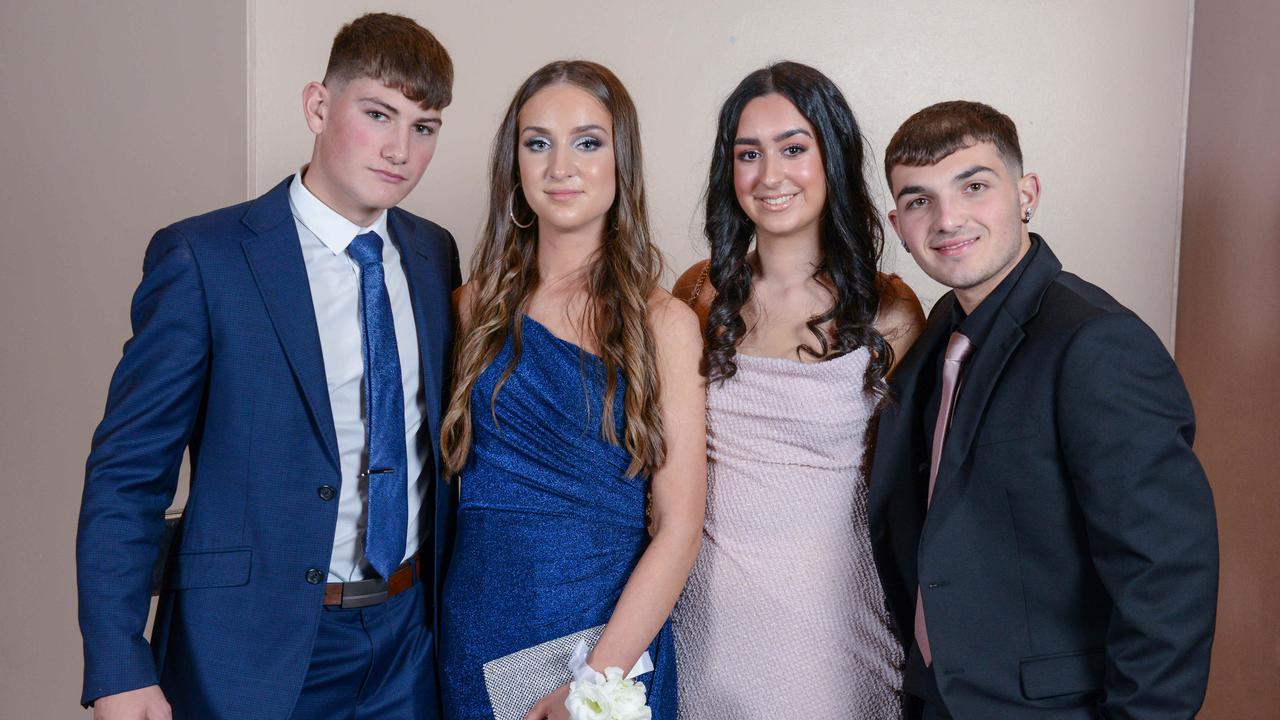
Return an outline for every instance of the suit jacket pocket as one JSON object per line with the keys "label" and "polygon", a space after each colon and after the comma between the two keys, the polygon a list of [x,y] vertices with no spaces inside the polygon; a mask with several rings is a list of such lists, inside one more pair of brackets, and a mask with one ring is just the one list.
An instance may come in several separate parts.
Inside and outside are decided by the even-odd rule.
{"label": "suit jacket pocket", "polygon": [[244,586],[249,582],[251,563],[251,548],[231,548],[222,550],[177,553],[174,570],[165,585],[166,590]]}
{"label": "suit jacket pocket", "polygon": [[1067,695],[1093,692],[1101,689],[1104,672],[1104,651],[1099,649],[1024,658],[1020,660],[1021,689],[1026,699],[1035,700]]}
{"label": "suit jacket pocket", "polygon": [[1039,418],[1031,415],[1017,415],[1011,418],[1006,418],[985,422],[980,428],[974,446],[980,446],[1006,442],[1033,437],[1039,433]]}

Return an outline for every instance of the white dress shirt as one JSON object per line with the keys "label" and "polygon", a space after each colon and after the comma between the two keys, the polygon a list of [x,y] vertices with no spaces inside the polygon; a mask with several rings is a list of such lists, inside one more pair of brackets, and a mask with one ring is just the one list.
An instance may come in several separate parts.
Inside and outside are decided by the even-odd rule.
{"label": "white dress shirt", "polygon": [[405,404],[405,439],[407,451],[408,513],[405,559],[419,548],[419,514],[427,486],[423,474],[426,447],[417,442],[425,412],[415,320],[407,281],[396,240],[389,235],[385,210],[370,227],[358,227],[316,198],[302,183],[303,168],[290,183],[289,196],[307,272],[315,312],[339,454],[341,475],[338,512],[328,580],[342,582],[378,577],[365,558],[364,545],[367,514],[367,480],[361,478],[367,456],[360,305],[360,266],[345,252],[350,242],[358,235],[372,230],[383,238],[383,261],[385,280],[393,314]]}

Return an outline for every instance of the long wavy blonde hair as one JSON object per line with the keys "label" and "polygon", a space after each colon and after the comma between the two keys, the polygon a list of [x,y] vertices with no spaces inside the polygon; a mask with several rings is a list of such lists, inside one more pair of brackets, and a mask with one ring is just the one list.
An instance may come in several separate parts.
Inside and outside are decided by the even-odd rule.
{"label": "long wavy blonde hair", "polygon": [[[630,96],[615,75],[600,64],[578,60],[552,62],[532,74],[517,91],[494,138],[491,154],[491,190],[484,233],[472,261],[468,309],[470,327],[455,342],[452,394],[442,424],[441,450],[447,477],[457,476],[468,459],[473,439],[472,396],[477,377],[495,360],[510,333],[514,349],[491,397],[489,411],[494,413],[498,393],[513,371],[522,351],[521,317],[539,281],[537,259],[537,223],[526,229],[514,225],[508,211],[522,218],[532,216],[527,203],[518,202],[518,114],[531,97],[546,86],[566,84],[580,88],[598,100],[612,116],[617,196],[608,212],[602,245],[586,271],[585,282],[589,296],[582,327],[604,362],[606,383],[600,432],[606,441],[623,446],[631,456],[627,475],[650,474],[664,463],[666,451],[659,405],[659,381],[655,347],[647,319],[648,299],[658,286],[663,260],[651,237],[644,189],[638,116]],[[624,437],[619,439],[613,422],[618,370],[627,378],[623,399],[625,422]]]}

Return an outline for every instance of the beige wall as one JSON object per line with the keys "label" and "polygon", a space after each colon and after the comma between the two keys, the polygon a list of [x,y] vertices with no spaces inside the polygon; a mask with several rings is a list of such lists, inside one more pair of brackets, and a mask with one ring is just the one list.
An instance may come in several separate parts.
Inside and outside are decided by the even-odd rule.
{"label": "beige wall", "polygon": [[85,457],[105,400],[109,377],[128,333],[129,298],[140,277],[143,249],[152,232],[175,219],[247,197],[246,11],[244,3],[164,2],[88,3],[71,0],[5,2],[0,30],[0,212],[3,223],[3,261],[0,265],[0,336],[4,337],[0,373],[0,451],[5,476],[0,483],[0,544],[6,559],[3,610],[0,614],[0,717],[45,718],[77,716],[82,660],[76,613],[74,539]]}
{"label": "beige wall", "polygon": [[1278,415],[1280,408],[1280,220],[1280,151],[1275,118],[1280,117],[1280,89],[1274,74],[1280,66],[1280,6],[1269,0],[1217,0],[1199,4],[1195,18],[1178,320],[1178,362],[1184,373],[1199,417],[1197,448],[1213,486],[1218,511],[1222,557],[1218,625],[1209,693],[1202,717],[1211,720],[1280,717],[1280,539],[1274,514],[1280,507]]}
{"label": "beige wall", "polygon": [[[677,273],[707,252],[701,235],[701,200],[718,106],[744,74],[771,60],[790,58],[810,63],[833,76],[848,96],[874,152],[873,176],[881,186],[879,159],[896,126],[914,111],[935,101],[962,97],[987,101],[1011,115],[1021,128],[1027,167],[1041,174],[1046,193],[1032,228],[1044,234],[1066,266],[1108,289],[1152,325],[1165,342],[1171,344],[1190,1],[1147,0],[1060,2],[998,1],[959,3],[827,0],[781,5],[773,0],[718,2],[656,0],[646,3],[517,2],[427,3],[418,1],[283,0],[253,3],[253,122],[255,191],[263,192],[307,159],[310,145],[301,117],[300,88],[321,75],[334,28],[365,9],[385,9],[410,15],[432,29],[455,58],[456,88],[433,164],[405,206],[452,229],[469,258],[484,213],[487,150],[501,115],[520,81],[543,63],[563,57],[587,57],[611,66],[633,93],[641,114],[651,209],[658,238]],[[942,291],[920,273],[891,236],[887,260],[930,304]]]}

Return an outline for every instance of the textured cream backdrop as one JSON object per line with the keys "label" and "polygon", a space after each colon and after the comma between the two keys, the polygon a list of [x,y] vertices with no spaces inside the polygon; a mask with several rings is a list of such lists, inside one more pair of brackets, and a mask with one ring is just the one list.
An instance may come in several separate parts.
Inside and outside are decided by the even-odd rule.
{"label": "textured cream backdrop", "polygon": [[[1151,324],[1168,345],[1172,338],[1191,1],[1156,0],[1061,2],[879,2],[835,0],[804,2],[653,0],[649,2],[354,2],[347,0],[257,1],[251,4],[252,59],[251,160],[256,191],[262,193],[308,158],[311,141],[302,122],[300,92],[305,82],[321,77],[331,35],[341,23],[365,10],[382,9],[408,14],[432,30],[450,51],[456,65],[455,100],[447,112],[436,159],[405,206],[452,229],[468,260],[485,213],[486,154],[502,113],[521,80],[548,60],[573,57],[596,60],[614,69],[633,95],[640,111],[653,225],[675,273],[707,254],[701,232],[701,201],[718,106],[744,74],[772,60],[792,59],[815,65],[838,82],[862,124],[873,155],[870,169],[877,191],[886,197],[879,160],[893,131],[912,112],[939,100],[962,98],[988,101],[1019,124],[1028,169],[1040,172],[1046,192],[1032,228],[1044,235],[1067,267],[1106,288]],[[889,230],[887,265],[903,274],[929,306],[943,291],[919,272]]]}

